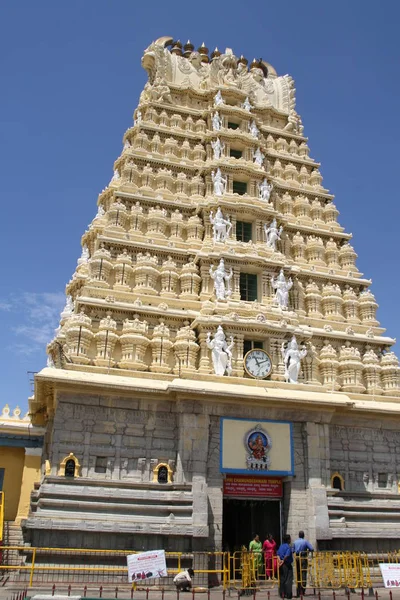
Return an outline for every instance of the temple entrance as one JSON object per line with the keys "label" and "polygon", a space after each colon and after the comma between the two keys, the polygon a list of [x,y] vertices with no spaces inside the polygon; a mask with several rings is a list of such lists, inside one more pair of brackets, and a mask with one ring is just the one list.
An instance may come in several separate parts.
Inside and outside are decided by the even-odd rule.
{"label": "temple entrance", "polygon": [[271,533],[279,546],[281,539],[281,504],[280,500],[224,498],[223,503],[223,550],[232,552],[238,550],[244,545],[247,549],[255,533],[258,533],[262,542],[265,540],[267,533]]}

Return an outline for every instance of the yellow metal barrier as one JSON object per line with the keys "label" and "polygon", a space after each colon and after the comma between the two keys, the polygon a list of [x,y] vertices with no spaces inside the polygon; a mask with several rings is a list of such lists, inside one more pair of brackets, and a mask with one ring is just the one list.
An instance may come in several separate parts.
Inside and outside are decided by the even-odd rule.
{"label": "yellow metal barrier", "polygon": [[0,546],[3,540],[4,520],[4,504],[5,496],[3,491],[0,491]]}

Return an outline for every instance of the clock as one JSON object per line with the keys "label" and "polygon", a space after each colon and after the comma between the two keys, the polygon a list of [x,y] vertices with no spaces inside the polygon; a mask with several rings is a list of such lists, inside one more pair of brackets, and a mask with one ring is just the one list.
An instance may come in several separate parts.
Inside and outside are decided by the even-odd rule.
{"label": "clock", "polygon": [[267,352],[262,349],[258,348],[254,348],[246,353],[244,357],[244,367],[248,375],[254,378],[263,379],[267,377],[271,373],[272,367],[272,362],[270,357]]}

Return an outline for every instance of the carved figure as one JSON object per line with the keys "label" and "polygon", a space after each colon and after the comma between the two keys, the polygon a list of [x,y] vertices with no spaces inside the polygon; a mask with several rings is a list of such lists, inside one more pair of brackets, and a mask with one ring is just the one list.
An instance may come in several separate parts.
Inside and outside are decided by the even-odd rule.
{"label": "carved figure", "polygon": [[301,365],[301,361],[307,354],[307,350],[304,348],[300,351],[295,337],[294,335],[285,350],[285,342],[283,342],[281,349],[282,356],[284,364],[285,372],[285,379],[287,383],[292,383],[297,384]]}
{"label": "carved figure", "polygon": [[249,124],[249,131],[252,136],[258,139],[260,132],[254,120],[252,120]]}
{"label": "carved figure", "polygon": [[225,219],[223,215],[222,211],[219,206],[214,218],[212,210],[210,213],[210,222],[213,227],[213,238],[214,242],[225,242],[229,237],[232,228],[232,224],[229,219]]}
{"label": "carved figure", "polygon": [[140,109],[137,109],[136,113],[135,124],[137,125],[141,123],[142,119],[142,113]]}
{"label": "carved figure", "polygon": [[276,245],[278,241],[281,241],[281,236],[283,229],[282,224],[278,230],[276,218],[275,217],[269,227],[264,223],[264,230],[266,239],[266,243],[267,247],[273,249],[271,250],[276,251]]}
{"label": "carved figure", "polygon": [[261,151],[260,147],[259,149],[258,147],[254,152],[253,154],[254,162],[257,166],[262,167],[265,156]]}
{"label": "carved figure", "polygon": [[267,178],[264,178],[262,182],[258,184],[259,194],[260,199],[266,202],[269,202],[270,196],[273,189],[273,184],[268,184]]}
{"label": "carved figure", "polygon": [[242,108],[244,109],[248,112],[250,112],[252,108],[252,106],[250,102],[248,97],[247,96],[244,102],[243,101]]}
{"label": "carved figure", "polygon": [[218,266],[214,272],[212,264],[210,267],[209,272],[210,276],[214,281],[214,289],[217,300],[224,300],[228,299],[232,292],[230,288],[230,282],[234,273],[231,267],[229,274],[226,272],[223,258],[222,257]]}
{"label": "carved figure", "polygon": [[131,147],[130,141],[127,139],[126,138],[123,148],[123,150],[125,150]]}
{"label": "carved figure", "polygon": [[232,372],[232,349],[234,345],[233,337],[230,335],[230,343],[228,346],[222,326],[219,326],[212,341],[210,332],[208,332],[206,340],[208,348],[212,350],[212,358],[214,373],[219,376],[222,376],[226,373],[229,377]]}
{"label": "carved figure", "polygon": [[214,106],[216,107],[221,105],[224,103],[223,100],[222,95],[220,90],[219,89],[217,93],[214,97]]}
{"label": "carved figure", "polygon": [[90,257],[89,250],[86,244],[82,247],[82,251],[81,256],[78,260],[78,265],[84,264],[87,263]]}
{"label": "carved figure", "polygon": [[272,288],[276,290],[275,295],[275,302],[279,305],[281,309],[286,310],[288,309],[289,299],[289,290],[293,287],[293,282],[291,278],[286,281],[283,271],[282,268],[277,278],[271,277],[271,282]]}
{"label": "carved figure", "polygon": [[97,215],[96,213],[95,219],[100,218],[105,215],[105,210],[103,206],[104,205],[99,205],[98,208]]}
{"label": "carved figure", "polygon": [[223,196],[225,192],[226,189],[227,179],[223,177],[220,168],[218,168],[216,172],[212,171],[211,173],[213,184],[214,194],[217,196]]}
{"label": "carved figure", "polygon": [[217,110],[212,116],[212,127],[214,131],[220,131],[222,126],[222,120]]}
{"label": "carved figure", "polygon": [[211,142],[211,147],[212,145],[214,155],[214,159],[219,160],[221,157],[222,151],[224,150],[225,144],[220,141],[219,136],[217,139]]}
{"label": "carved figure", "polygon": [[118,170],[116,169],[115,169],[113,174],[112,181],[115,181],[120,179],[120,175]]}

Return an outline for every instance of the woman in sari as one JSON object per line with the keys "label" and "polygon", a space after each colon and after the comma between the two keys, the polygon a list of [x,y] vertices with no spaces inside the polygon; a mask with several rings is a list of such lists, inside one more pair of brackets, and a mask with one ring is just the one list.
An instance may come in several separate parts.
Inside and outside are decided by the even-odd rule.
{"label": "woman in sari", "polygon": [[264,552],[265,562],[265,568],[266,578],[269,579],[273,578],[275,574],[275,564],[273,564],[273,558],[276,552],[277,545],[271,533],[266,535],[266,539],[263,544],[262,548]]}
{"label": "woman in sari", "polygon": [[262,571],[262,544],[257,533],[249,545],[249,551],[255,553],[254,560],[255,574],[257,579],[259,573]]}

